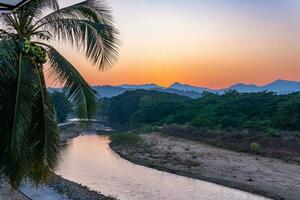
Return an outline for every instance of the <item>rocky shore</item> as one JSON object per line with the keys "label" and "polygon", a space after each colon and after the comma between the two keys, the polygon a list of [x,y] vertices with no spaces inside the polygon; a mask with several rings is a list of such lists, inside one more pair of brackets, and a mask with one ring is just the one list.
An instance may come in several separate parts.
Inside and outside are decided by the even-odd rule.
{"label": "rocky shore", "polygon": [[142,135],[143,145],[124,145],[110,144],[111,147],[122,157],[134,163],[177,174],[189,177],[203,180],[257,194],[277,200],[300,200],[300,166],[295,164],[290,164],[280,160],[226,150],[214,147],[198,142],[167,136],[157,133],[153,133],[146,135]]}
{"label": "rocky shore", "polygon": [[30,200],[30,198],[29,198],[21,192],[21,191],[14,188],[12,188],[12,186],[2,178],[0,178],[0,200]]}
{"label": "rocky shore", "polygon": [[91,190],[87,187],[77,183],[68,180],[63,178],[60,176],[56,175],[51,182],[48,183],[48,187],[49,186],[58,192],[67,196],[69,199],[74,200],[116,200],[116,198],[111,197],[107,197],[103,195],[99,192]]}

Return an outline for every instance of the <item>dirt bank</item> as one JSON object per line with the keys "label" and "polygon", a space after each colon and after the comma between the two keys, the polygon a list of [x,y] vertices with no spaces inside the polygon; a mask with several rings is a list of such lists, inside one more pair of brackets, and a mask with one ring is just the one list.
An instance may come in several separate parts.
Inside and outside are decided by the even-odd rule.
{"label": "dirt bank", "polygon": [[243,153],[239,153],[214,147],[198,142],[166,136],[156,133],[141,136],[146,144],[134,146],[121,146],[111,145],[113,149],[123,157],[135,163],[182,175],[200,179],[258,194],[275,199],[300,200],[300,166],[296,164],[290,164],[280,160],[252,155]]}

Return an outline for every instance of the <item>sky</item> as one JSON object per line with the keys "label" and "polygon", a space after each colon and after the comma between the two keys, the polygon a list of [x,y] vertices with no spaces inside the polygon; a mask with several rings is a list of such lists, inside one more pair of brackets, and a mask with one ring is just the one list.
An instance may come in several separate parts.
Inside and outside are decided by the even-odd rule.
{"label": "sky", "polygon": [[[121,43],[119,60],[112,68],[105,72],[98,71],[96,67],[86,61],[85,57],[66,45],[60,44],[59,48],[63,53],[79,70],[91,85],[110,85],[154,83],[164,86],[168,86],[175,82],[180,82],[200,86],[204,86],[212,88],[222,88],[239,82],[262,85],[277,79],[284,79],[300,81],[300,0],[150,0],[105,0],[113,13],[115,24],[119,31]],[[62,7],[73,4],[81,0],[59,0]]]}

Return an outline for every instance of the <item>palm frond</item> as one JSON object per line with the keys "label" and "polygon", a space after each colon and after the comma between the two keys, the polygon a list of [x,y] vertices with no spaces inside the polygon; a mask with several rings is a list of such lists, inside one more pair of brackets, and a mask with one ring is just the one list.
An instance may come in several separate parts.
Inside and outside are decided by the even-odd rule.
{"label": "palm frond", "polygon": [[72,19],[58,19],[60,20],[52,21],[45,25],[46,30],[57,36],[58,40],[63,41],[68,41],[80,50],[84,47],[85,53],[88,59],[92,61],[98,68],[103,70],[110,66],[117,60],[118,56],[118,31],[112,27],[108,25],[101,24],[86,20]]}
{"label": "palm frond", "polygon": [[72,64],[68,61],[55,49],[51,47],[48,52],[51,65],[50,70],[51,74],[56,74],[55,81],[59,83],[64,86],[64,90],[71,102],[75,105],[75,109],[78,116],[82,119],[87,119],[93,117],[95,111],[96,105],[96,99],[94,91],[89,87],[88,83],[84,80],[80,74]]}
{"label": "palm frond", "polygon": [[59,9],[59,5],[57,1],[58,0],[31,0],[16,9],[15,13],[17,13],[22,16],[25,17],[29,17],[28,19],[32,20],[33,17],[37,18],[42,16],[41,15],[48,9],[53,10],[55,11]]}
{"label": "palm frond", "polygon": [[36,69],[38,90],[37,91],[35,109],[32,122],[32,141],[29,140],[29,143],[35,144],[32,148],[32,166],[30,176],[35,182],[37,184],[46,182],[53,173],[60,161],[60,133],[59,129],[55,120],[55,113],[48,94],[45,82],[43,71],[41,66],[35,65]]}
{"label": "palm frond", "polygon": [[8,164],[4,170],[6,175],[7,175],[13,185],[18,185],[22,179],[27,176],[29,163],[28,159],[26,147],[23,142],[26,137],[26,133],[31,123],[32,114],[32,110],[34,95],[31,88],[34,88],[34,74],[33,69],[28,61],[20,54],[19,57],[19,62],[17,74],[17,82],[15,92],[16,94],[15,99],[14,110],[12,113],[13,118],[11,127],[12,127],[11,133],[9,141],[9,145],[7,161]]}
{"label": "palm frond", "polygon": [[15,41],[10,38],[4,37],[0,42],[0,50],[1,48],[0,55],[0,76],[8,77],[12,77],[16,76],[16,69],[15,71],[18,61],[17,63],[16,57],[17,59],[18,55],[16,44]]}
{"label": "palm frond", "polygon": [[37,25],[41,26],[46,23],[65,18],[77,19],[86,20],[107,25],[113,26],[113,19],[109,9],[104,5],[103,1],[92,0],[88,0],[80,3],[63,8],[53,12],[45,16],[39,20],[36,24]]}
{"label": "palm frond", "polygon": [[97,20],[94,19],[94,22],[100,23],[108,25],[113,26],[113,18],[110,10],[106,5],[105,0],[89,0],[82,2],[80,6],[87,8],[90,8],[97,12]]}
{"label": "palm frond", "polygon": [[[50,73],[55,80],[64,86],[65,93],[74,105],[80,119],[92,118],[96,108],[96,98],[94,92],[73,65],[54,48],[46,44],[49,39],[57,39],[63,42],[69,42],[80,51],[84,51],[87,58],[100,69],[104,69],[112,64],[118,57],[118,32],[114,27],[112,18],[109,10],[101,0],[88,0],[60,10],[56,0],[30,0],[10,13],[0,13],[0,21],[4,28],[0,30],[0,128],[5,131],[0,132],[0,172],[10,180],[13,185],[17,186],[25,178],[30,177],[37,183],[45,182],[59,163],[59,133],[55,119],[55,113],[47,92],[41,62],[35,51],[36,46],[42,46],[47,50],[50,67]],[[23,41],[29,41],[30,53]],[[24,57],[21,52],[25,53]]]}

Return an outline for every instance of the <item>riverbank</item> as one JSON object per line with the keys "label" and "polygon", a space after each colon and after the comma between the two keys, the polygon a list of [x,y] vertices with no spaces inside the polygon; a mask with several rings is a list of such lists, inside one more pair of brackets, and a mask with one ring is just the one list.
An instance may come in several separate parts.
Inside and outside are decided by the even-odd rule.
{"label": "riverbank", "polygon": [[300,199],[300,166],[295,164],[290,164],[280,160],[226,150],[211,146],[198,142],[167,136],[157,133],[154,133],[146,135],[142,135],[143,145],[122,145],[110,144],[111,147],[122,157],[134,163],[177,174],[216,183],[222,185],[265,196],[273,199],[284,200],[296,200]]}
{"label": "riverbank", "polygon": [[114,130],[109,127],[105,126],[102,124],[96,122],[96,123],[91,122],[89,125],[88,129],[83,129],[79,122],[68,122],[70,123],[60,124],[59,126],[61,130],[61,143],[63,144],[67,143],[67,141],[75,138],[82,134],[82,132],[102,133],[109,133],[114,132],[112,131]]}
{"label": "riverbank", "polygon": [[65,179],[60,176],[56,175],[52,178],[54,179],[48,183],[49,188],[50,187],[61,194],[63,194],[72,200],[116,200],[116,198],[111,197],[107,197],[102,194],[99,192],[92,190],[91,190],[87,187],[69,180]]}
{"label": "riverbank", "polygon": [[14,189],[10,184],[9,184],[1,178],[0,179],[0,199],[3,200],[30,200],[30,198],[29,198],[19,190]]}
{"label": "riverbank", "polygon": [[[61,194],[65,195],[69,198],[73,200],[116,200],[116,198],[104,196],[99,192],[92,190],[91,190],[87,187],[80,184],[63,178],[63,177],[56,175],[55,174],[53,178],[47,185],[55,190]],[[62,145],[66,144],[68,140],[74,139],[75,138],[81,135],[83,131],[85,131],[80,125],[80,123],[74,122],[75,123],[70,123],[62,125],[60,125],[61,133],[61,141]],[[90,126],[89,130],[98,130],[103,128],[104,126],[101,124],[95,124]]]}

